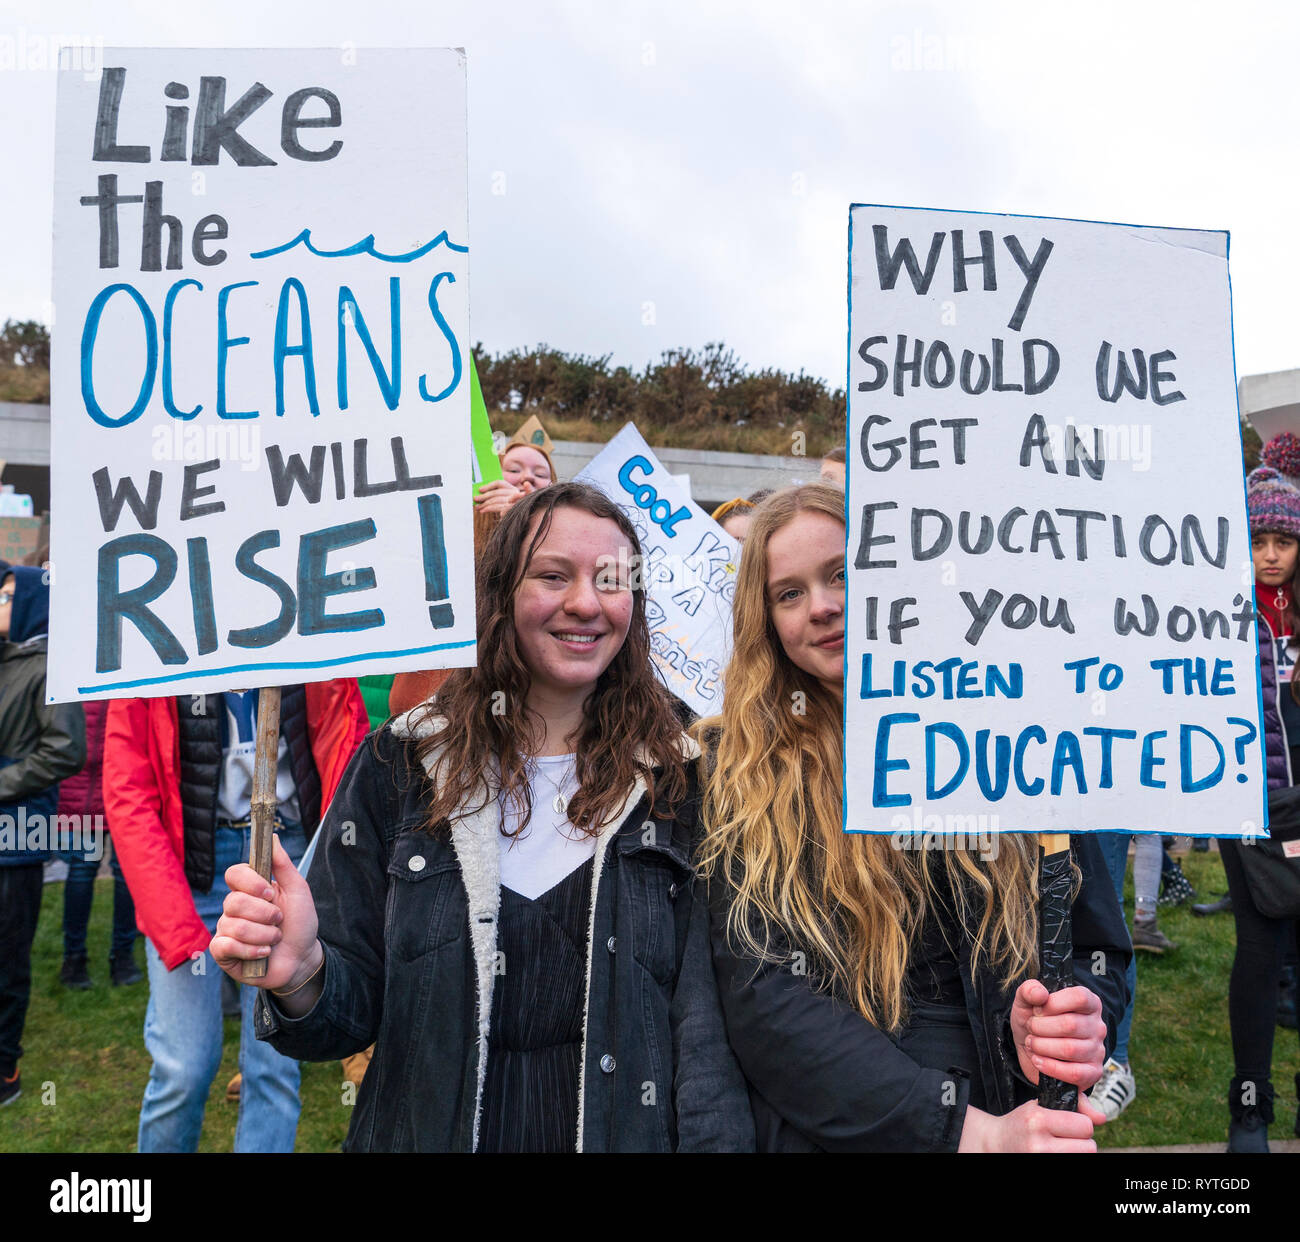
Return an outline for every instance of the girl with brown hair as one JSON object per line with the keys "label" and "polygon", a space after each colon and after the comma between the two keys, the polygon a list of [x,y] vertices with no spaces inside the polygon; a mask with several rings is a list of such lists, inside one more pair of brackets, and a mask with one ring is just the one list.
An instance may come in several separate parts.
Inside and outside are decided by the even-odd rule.
{"label": "girl with brown hair", "polygon": [[1040,1073],[1089,1088],[1095,1080],[1124,1002],[1128,938],[1093,841],[1075,838],[1083,882],[1074,904],[1075,955],[1083,985],[1051,994],[1036,979],[1036,841],[999,834],[990,858],[962,848],[916,849],[913,839],[842,832],[845,527],[844,492],[820,483],[777,492],[758,507],[750,525],[733,605],[734,638],[722,714],[696,726],[709,751],[702,817],[707,828],[699,867],[709,880],[715,961],[730,1040],[750,1085],[760,1150],[1093,1150],[1092,1129],[1104,1117],[1083,1100],[1079,1112],[1052,1113],[1033,1102]]}
{"label": "girl with brown hair", "polygon": [[377,1042],[346,1142],[349,1150],[655,1151],[753,1148],[752,1123],[742,1078],[726,1042],[709,952],[707,910],[694,896],[690,859],[697,801],[690,740],[681,735],[669,696],[652,672],[644,596],[630,589],[629,571],[640,551],[634,530],[621,511],[596,489],[568,482],[531,494],[507,512],[477,567],[479,665],[452,673],[433,702],[394,719],[358,752],[329,811],[309,888],[277,848],[274,887],[243,865],[227,873],[232,890],[211,951],[232,975],[249,957],[269,960],[258,1011],[258,1034],[298,1060],[335,1059]]}

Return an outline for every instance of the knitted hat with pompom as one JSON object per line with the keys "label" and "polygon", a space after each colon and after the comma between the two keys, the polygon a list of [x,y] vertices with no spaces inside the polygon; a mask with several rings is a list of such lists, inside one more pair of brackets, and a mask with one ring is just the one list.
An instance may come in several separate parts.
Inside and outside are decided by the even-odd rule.
{"label": "knitted hat with pompom", "polygon": [[1300,436],[1288,431],[1275,435],[1261,450],[1261,462],[1263,466],[1271,467],[1284,477],[1285,481],[1292,486],[1300,489]]}
{"label": "knitted hat with pompom", "polygon": [[1278,471],[1269,466],[1263,466],[1250,473],[1247,479],[1247,502],[1251,536],[1267,533],[1285,534],[1300,539],[1300,490],[1290,485]]}

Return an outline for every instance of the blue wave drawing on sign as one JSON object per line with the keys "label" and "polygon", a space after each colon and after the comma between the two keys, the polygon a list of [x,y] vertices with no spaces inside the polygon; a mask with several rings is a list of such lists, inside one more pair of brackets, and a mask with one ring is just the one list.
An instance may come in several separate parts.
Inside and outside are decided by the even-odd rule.
{"label": "blue wave drawing on sign", "polygon": [[347,257],[366,254],[385,262],[396,263],[410,262],[422,257],[440,245],[445,245],[448,249],[462,253],[468,253],[468,246],[456,244],[450,240],[445,230],[430,241],[408,253],[392,255],[376,250],[374,233],[369,235],[359,241],[341,249],[329,250],[318,248],[312,241],[310,228],[305,228],[292,239],[279,246],[251,253],[250,258],[261,259],[283,253],[301,244],[311,253],[324,258]]}

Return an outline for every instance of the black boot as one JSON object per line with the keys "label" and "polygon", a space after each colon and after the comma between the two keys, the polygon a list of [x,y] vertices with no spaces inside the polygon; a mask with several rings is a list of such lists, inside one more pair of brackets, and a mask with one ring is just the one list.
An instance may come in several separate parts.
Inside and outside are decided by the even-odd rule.
{"label": "black boot", "polygon": [[1269,1153],[1267,1129],[1274,1119],[1274,1090],[1271,1082],[1265,1080],[1250,1082],[1234,1076],[1230,1086],[1229,1099],[1230,1121],[1227,1148],[1227,1153]]}
{"label": "black boot", "polygon": [[[1294,1129],[1295,1134],[1300,1138],[1300,1109],[1298,1109]],[[1295,1077],[1297,1099],[1300,1103],[1300,1072],[1298,1072]]]}
{"label": "black boot", "polygon": [[141,981],[145,977],[136,965],[132,955],[128,952],[122,956],[110,955],[109,961],[111,986],[118,986],[132,985]]}
{"label": "black boot", "polygon": [[88,973],[87,955],[83,953],[75,956],[65,956],[60,973],[60,982],[67,988],[81,990],[90,989],[93,985]]}
{"label": "black boot", "polygon": [[1211,903],[1195,904],[1191,907],[1193,914],[1203,917],[1225,912],[1232,912],[1232,900],[1230,896],[1226,895],[1220,899]]}

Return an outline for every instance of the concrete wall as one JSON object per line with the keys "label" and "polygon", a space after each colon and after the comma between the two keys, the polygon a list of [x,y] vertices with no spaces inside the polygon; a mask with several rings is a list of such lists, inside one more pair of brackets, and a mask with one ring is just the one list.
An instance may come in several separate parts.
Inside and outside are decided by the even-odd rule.
{"label": "concrete wall", "polygon": [[[736,496],[746,496],[762,487],[777,488],[798,481],[812,481],[819,475],[820,459],[700,451],[687,449],[655,448],[656,455],[673,474],[689,474],[693,498],[704,507],[711,508]],[[0,456],[9,466],[48,467],[50,459],[50,414],[48,405],[0,403]],[[572,479],[604,445],[597,443],[555,441],[555,463],[562,479]]]}
{"label": "concrete wall", "polygon": [[0,459],[15,465],[48,467],[50,460],[50,406],[37,404],[0,402]]}
{"label": "concrete wall", "polygon": [[1267,373],[1243,377],[1238,385],[1238,398],[1240,411],[1250,422],[1265,443],[1282,430],[1300,430],[1300,368],[1281,372]]}

